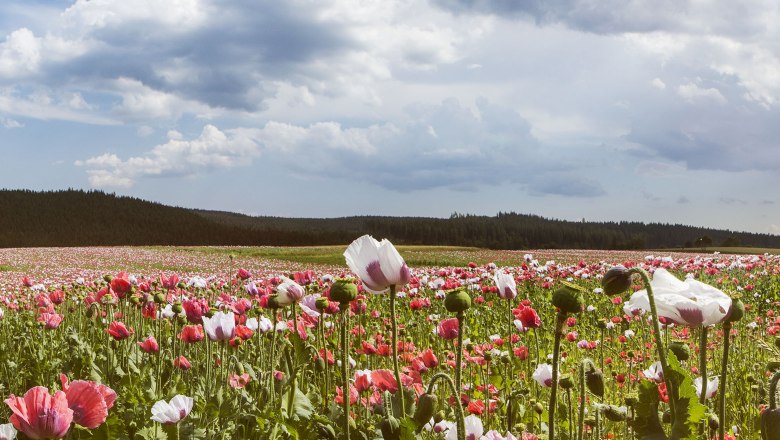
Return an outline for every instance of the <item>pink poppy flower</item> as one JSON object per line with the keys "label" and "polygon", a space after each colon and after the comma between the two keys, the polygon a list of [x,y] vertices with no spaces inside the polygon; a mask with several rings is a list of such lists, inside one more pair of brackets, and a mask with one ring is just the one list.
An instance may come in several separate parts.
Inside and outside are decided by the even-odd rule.
{"label": "pink poppy flower", "polygon": [[458,319],[456,318],[450,318],[441,321],[437,328],[437,332],[438,336],[449,341],[458,337],[459,328]]}
{"label": "pink poppy flower", "polygon": [[137,342],[137,343],[145,353],[156,353],[160,351],[159,345],[153,335],[150,335],[147,339],[142,342]]}
{"label": "pink poppy flower", "polygon": [[119,321],[113,321],[109,326],[109,327],[106,331],[117,341],[126,339],[134,332],[132,328],[128,329],[125,324]]}
{"label": "pink poppy flower", "polygon": [[31,439],[59,439],[64,437],[68,432],[74,416],[74,411],[68,407],[68,403],[65,392],[57,391],[53,396],[49,394],[48,387],[36,386],[27,391],[23,398],[12,395],[4,401],[12,411],[10,421],[16,429],[22,432]]}
{"label": "pink poppy flower", "polygon": [[69,384],[67,376],[61,373],[60,377],[63,389],[66,395],[68,406],[73,412],[73,421],[77,424],[89,429],[93,429],[98,427],[104,423],[108,415],[108,410],[112,408],[116,399],[116,392],[107,386],[96,382],[91,381],[77,380]]}

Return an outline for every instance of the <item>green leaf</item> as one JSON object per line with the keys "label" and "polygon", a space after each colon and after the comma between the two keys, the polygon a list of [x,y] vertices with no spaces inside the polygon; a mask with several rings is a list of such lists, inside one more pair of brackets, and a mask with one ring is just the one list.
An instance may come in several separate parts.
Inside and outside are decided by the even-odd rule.
{"label": "green leaf", "polygon": [[[311,418],[314,408],[309,398],[300,389],[296,388],[288,388],[288,392],[285,393],[282,398],[282,415],[286,418],[291,418],[299,420],[307,420]],[[290,414],[287,413],[289,405],[292,405],[292,410]]]}
{"label": "green leaf", "polygon": [[135,438],[145,440],[166,440],[169,438],[164,431],[158,425],[155,430],[155,427],[149,427],[139,430],[136,434]]}
{"label": "green leaf", "polygon": [[681,366],[675,355],[671,354],[668,358],[669,376],[669,381],[676,392],[669,392],[670,398],[675,398],[675,418],[672,427],[671,437],[674,439],[686,439],[695,440],[697,437],[696,432],[698,424],[704,419],[706,412],[706,407],[698,402],[698,397],[694,388],[692,378]]}
{"label": "green leaf", "polygon": [[667,438],[663,430],[659,417],[658,408],[660,400],[658,392],[657,386],[654,382],[647,380],[642,380],[639,384],[639,396],[637,405],[635,409],[636,412],[633,424],[633,428],[641,440],[664,440]]}

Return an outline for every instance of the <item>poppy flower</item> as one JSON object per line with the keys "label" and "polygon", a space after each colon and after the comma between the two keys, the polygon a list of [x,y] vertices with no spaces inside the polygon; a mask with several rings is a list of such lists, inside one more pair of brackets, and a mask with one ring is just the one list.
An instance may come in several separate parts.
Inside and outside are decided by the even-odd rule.
{"label": "poppy flower", "polygon": [[109,327],[106,331],[117,341],[126,339],[134,332],[132,328],[128,329],[125,324],[119,321],[113,321],[109,326]]}
{"label": "poppy flower", "polygon": [[[718,389],[719,383],[719,379],[717,376],[707,381],[707,388],[705,398],[710,399],[715,396]],[[702,377],[697,377],[694,381],[693,385],[696,391],[696,395],[699,396],[701,395],[702,387]]]}
{"label": "poppy flower", "polygon": [[538,382],[541,386],[546,387],[552,387],[552,366],[548,364],[540,364],[533,373],[532,378]]}
{"label": "poppy flower", "polygon": [[291,304],[300,302],[305,295],[305,289],[294,281],[286,277],[282,277],[283,282],[276,287],[276,291],[278,294],[278,302],[280,306],[286,306]]}
{"label": "poppy flower", "polygon": [[380,242],[369,235],[364,235],[351,243],[343,254],[349,267],[361,280],[365,288],[372,293],[383,293],[393,286],[403,286],[410,281],[411,276],[408,266],[390,241],[384,239]]}
{"label": "poppy flower", "polygon": [[160,351],[159,345],[153,335],[150,335],[147,339],[142,342],[137,342],[138,346],[146,353],[156,353]]}
{"label": "poppy flower", "polygon": [[244,373],[240,375],[233,373],[235,374],[231,374],[228,381],[230,386],[235,389],[241,389],[245,387],[251,379],[249,373]]}
{"label": "poppy flower", "polygon": [[188,359],[184,356],[179,356],[179,357],[173,360],[173,366],[181,369],[182,370],[188,370],[191,368],[191,364]]}
{"label": "poppy flower", "polygon": [[200,341],[204,338],[204,333],[202,325],[189,325],[183,327],[179,335],[179,339],[186,343],[192,343]]}
{"label": "poppy flower", "polygon": [[[661,268],[655,271],[651,283],[659,316],[678,324],[693,327],[714,325],[724,320],[728,315],[732,302],[729,296],[716,288],[691,278],[681,281],[665,269]],[[624,310],[627,315],[650,311],[650,307],[647,290],[643,289],[632,294],[629,300],[624,306]]]}
{"label": "poppy flower", "polygon": [[458,318],[448,318],[440,322],[437,328],[437,335],[442,338],[448,340],[454,339],[458,337],[459,327]]}
{"label": "poppy flower", "polygon": [[65,392],[69,408],[73,411],[73,422],[88,429],[93,429],[98,427],[104,423],[108,415],[108,411],[113,407],[117,397],[116,392],[107,386],[93,381],[76,380],[69,383],[67,376],[61,373],[60,377],[62,384],[63,391]]}
{"label": "poppy flower", "polygon": [[191,412],[194,402],[193,398],[181,395],[177,395],[168,402],[163,400],[157,401],[153,406],[151,411],[152,415],[151,420],[168,425],[177,423],[186,417]]}
{"label": "poppy flower", "polygon": [[510,274],[508,274],[501,270],[499,270],[494,277],[495,284],[498,289],[498,295],[503,299],[509,300],[513,299],[517,296],[517,292],[516,283],[513,276]]}
{"label": "poppy flower", "polygon": [[73,421],[74,411],[68,407],[68,402],[65,392],[59,390],[51,396],[47,387],[37,386],[27,391],[23,398],[12,394],[5,402],[11,410],[12,414],[9,419],[15,428],[31,439],[59,439],[64,437],[68,432]]}
{"label": "poppy flower", "polygon": [[204,329],[210,340],[215,341],[227,340],[232,339],[235,334],[235,317],[233,313],[217,312],[210,318],[204,316],[202,317]]}
{"label": "poppy flower", "polygon": [[397,393],[398,388],[398,384],[396,380],[393,371],[385,369],[380,369],[378,370],[373,370],[371,374],[371,380],[374,386],[376,386],[381,392],[388,391],[393,394]]}
{"label": "poppy flower", "polygon": [[10,440],[15,439],[17,434],[17,430],[13,426],[11,423],[8,423],[0,425],[0,440]]}

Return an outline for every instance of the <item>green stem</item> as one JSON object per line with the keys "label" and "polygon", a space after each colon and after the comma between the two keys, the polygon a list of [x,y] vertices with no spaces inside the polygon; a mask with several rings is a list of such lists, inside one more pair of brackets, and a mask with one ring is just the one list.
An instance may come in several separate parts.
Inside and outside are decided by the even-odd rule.
{"label": "green stem", "polygon": [[724,337],[724,343],[722,360],[720,382],[720,393],[718,397],[719,432],[719,440],[725,440],[725,428],[726,424],[725,413],[725,399],[727,380],[727,374],[728,360],[730,341],[730,336],[732,324],[730,321],[726,321],[723,325]]}
{"label": "green stem", "polygon": [[401,412],[401,418],[406,417],[405,405],[404,388],[401,381],[398,361],[397,340],[397,322],[395,309],[396,293],[396,286],[391,284],[390,289],[391,315],[392,333],[392,351],[394,375],[398,386],[398,390]]}
{"label": "green stem", "polygon": [[708,331],[707,327],[701,327],[700,344],[700,350],[699,367],[701,378],[701,390],[699,398],[700,403],[704,405],[706,401],[707,389],[707,343]]}
{"label": "green stem", "polygon": [[558,367],[563,327],[564,327],[567,313],[562,311],[557,313],[556,320],[556,324],[554,338],[554,342],[552,364],[552,379],[550,399],[548,411],[548,426],[549,440],[555,440],[555,413],[557,405],[558,373]]}
{"label": "green stem", "polygon": [[[350,401],[348,361],[348,332],[347,330],[349,318],[349,308],[348,303],[341,303],[343,319],[341,331],[342,355],[342,361],[341,370],[343,378],[342,387],[342,392],[343,408],[345,419],[345,439],[350,440],[350,425],[349,421],[350,417]],[[400,380],[399,382],[399,391],[400,389]]]}
{"label": "green stem", "polygon": [[577,439],[582,440],[584,435],[584,420],[586,396],[586,371],[595,370],[595,366],[590,359],[586,358],[581,361],[580,366],[580,402],[578,422],[578,432]]}
{"label": "green stem", "polygon": [[646,287],[648,295],[648,299],[650,306],[655,335],[654,336],[655,342],[664,377],[664,381],[669,395],[669,402],[672,426],[674,423],[677,396],[674,389],[670,381],[670,373],[666,355],[666,350],[661,339],[661,333],[656,304],[650,278],[648,274],[644,269],[637,267],[633,267],[628,271],[630,275],[636,273],[641,276]]}
{"label": "green stem", "polygon": [[507,431],[511,430],[511,418],[508,413],[512,410],[509,404],[511,402],[510,395],[510,385],[509,381],[512,376],[512,368],[513,356],[512,345],[513,325],[514,317],[512,313],[512,299],[507,299],[508,309],[508,338],[506,342],[508,346],[509,361],[506,368],[504,392],[504,397],[507,403],[506,405],[507,423]]}
{"label": "green stem", "polygon": [[465,419],[461,400],[462,384],[462,375],[463,333],[463,324],[465,316],[463,311],[457,313],[458,325],[458,344],[456,354],[455,386],[456,390],[455,398],[457,409],[459,415],[458,420],[458,440],[465,440]]}

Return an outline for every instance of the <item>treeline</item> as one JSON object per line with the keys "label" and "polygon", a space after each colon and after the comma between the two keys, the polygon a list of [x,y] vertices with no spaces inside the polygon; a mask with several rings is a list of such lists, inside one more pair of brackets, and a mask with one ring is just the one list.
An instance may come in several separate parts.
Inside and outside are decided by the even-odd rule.
{"label": "treeline", "polygon": [[636,222],[572,222],[510,212],[489,216],[455,214],[449,218],[359,216],[327,219],[256,217],[224,212],[185,209],[97,191],[72,190],[48,192],[38,192],[22,190],[0,190],[0,247],[81,246],[108,245],[313,245],[344,244],[367,232],[378,238],[388,238],[397,244],[452,245],[507,249],[555,248],[622,249],[665,248],[718,245],[765,247],[780,247],[780,236],[737,232],[668,224],[647,224]]}

